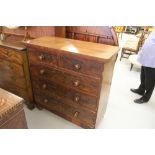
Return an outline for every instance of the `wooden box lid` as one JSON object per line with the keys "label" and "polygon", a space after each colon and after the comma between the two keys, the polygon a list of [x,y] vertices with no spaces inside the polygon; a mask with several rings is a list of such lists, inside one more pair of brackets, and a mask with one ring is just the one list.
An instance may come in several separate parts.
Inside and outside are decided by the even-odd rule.
{"label": "wooden box lid", "polygon": [[0,120],[6,116],[12,113],[13,113],[19,109],[21,109],[22,106],[23,108],[23,104],[24,100],[21,98],[11,93],[0,88]]}

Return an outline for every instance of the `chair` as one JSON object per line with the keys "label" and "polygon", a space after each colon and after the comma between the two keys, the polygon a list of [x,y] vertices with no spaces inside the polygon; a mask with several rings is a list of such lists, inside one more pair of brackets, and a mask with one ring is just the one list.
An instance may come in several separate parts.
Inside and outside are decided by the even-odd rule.
{"label": "chair", "polygon": [[142,43],[144,39],[144,34],[142,33],[141,32],[140,36],[136,36],[133,38],[128,39],[122,48],[121,53],[120,62],[122,58],[130,58],[128,57],[132,54],[137,54],[139,50],[142,45]]}
{"label": "chair", "polygon": [[137,66],[140,67],[141,67],[141,65],[137,60],[137,56],[139,55],[136,54],[131,55],[129,56],[129,60],[131,63],[130,72],[135,64]]}

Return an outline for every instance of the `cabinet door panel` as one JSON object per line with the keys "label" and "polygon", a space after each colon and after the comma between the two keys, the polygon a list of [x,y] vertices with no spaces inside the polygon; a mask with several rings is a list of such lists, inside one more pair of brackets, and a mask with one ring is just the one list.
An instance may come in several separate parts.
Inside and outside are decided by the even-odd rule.
{"label": "cabinet door panel", "polygon": [[0,83],[1,87],[2,85],[6,86],[4,85],[9,85],[10,83],[17,86],[21,88],[26,88],[25,79],[24,75],[23,66],[20,65],[12,62],[7,61],[0,59]]}
{"label": "cabinet door panel", "polygon": [[15,62],[19,64],[23,64],[23,62],[22,53],[12,50],[12,49],[0,47],[0,57],[1,59],[5,59],[10,61]]}

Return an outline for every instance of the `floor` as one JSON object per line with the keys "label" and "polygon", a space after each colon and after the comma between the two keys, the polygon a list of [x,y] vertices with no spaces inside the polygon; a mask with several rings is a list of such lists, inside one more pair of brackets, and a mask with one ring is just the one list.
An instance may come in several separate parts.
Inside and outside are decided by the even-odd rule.
{"label": "floor", "polygon": [[[140,74],[140,68],[138,68],[134,66],[131,72],[130,69],[130,63],[128,59],[122,59],[120,62],[119,57],[119,55],[115,65],[114,73],[109,100],[106,112],[103,119],[102,119],[100,123],[96,128],[99,129],[142,129],[148,129],[155,128],[155,90],[149,102],[145,104],[135,104],[132,100],[141,97],[131,92],[130,93],[130,88],[136,88],[139,86]],[[28,109],[25,106],[26,120],[27,118],[28,128],[33,129],[83,129],[78,126],[52,113],[44,109],[42,110],[35,109],[32,111]],[[133,35],[123,34],[122,39],[121,38],[119,39],[120,43],[120,47],[123,45],[126,40],[126,39],[134,37]]]}

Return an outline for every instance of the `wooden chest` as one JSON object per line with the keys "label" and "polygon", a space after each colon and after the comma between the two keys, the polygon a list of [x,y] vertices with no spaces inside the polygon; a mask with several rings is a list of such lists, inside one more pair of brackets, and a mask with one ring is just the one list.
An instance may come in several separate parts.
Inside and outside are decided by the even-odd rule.
{"label": "wooden chest", "polygon": [[26,52],[25,47],[18,45],[14,45],[3,42],[0,41],[0,87],[21,97],[25,99],[26,101],[25,103],[27,104],[29,108],[33,108],[33,102],[32,91],[29,73],[27,56]]}
{"label": "wooden chest", "polygon": [[27,45],[29,62],[30,67],[30,71],[32,82],[33,91],[36,104],[49,110],[80,126],[84,128],[95,128],[99,119],[103,116],[106,106],[110,88],[114,64],[116,59],[119,48],[115,46],[93,43],[69,39],[53,37],[44,37],[32,40],[28,43],[24,43]]}
{"label": "wooden chest", "polygon": [[23,101],[23,99],[4,90],[0,88],[0,129],[26,129],[27,127],[27,125],[25,115],[23,108],[24,99]]}

